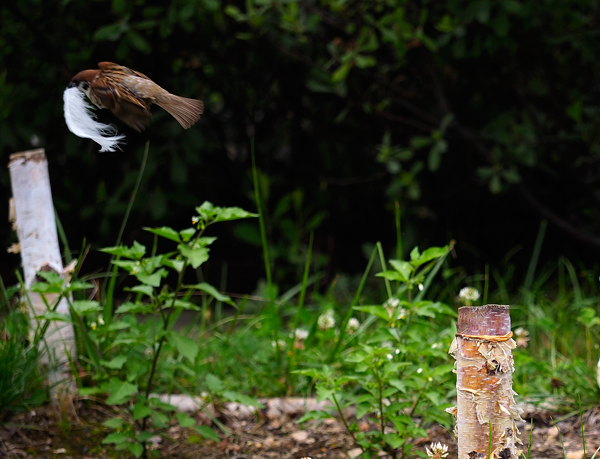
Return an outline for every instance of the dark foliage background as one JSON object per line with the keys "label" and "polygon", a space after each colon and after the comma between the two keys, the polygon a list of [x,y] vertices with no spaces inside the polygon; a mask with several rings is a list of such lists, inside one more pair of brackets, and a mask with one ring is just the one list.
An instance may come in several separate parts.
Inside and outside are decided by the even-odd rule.
{"label": "dark foliage background", "polygon": [[[593,261],[600,246],[599,142],[600,104],[598,97],[600,15],[598,2],[583,0],[424,1],[380,0],[257,0],[222,2],[216,0],[134,1],[21,0],[6,2],[0,8],[0,154],[5,165],[10,153],[44,146],[49,160],[55,206],[74,249],[85,239],[95,248],[113,245],[140,165],[144,143],[150,140],[149,164],[126,231],[125,242],[152,240],[140,227],[168,225],[179,229],[188,225],[193,207],[207,199],[217,205],[235,205],[254,211],[249,140],[253,136],[277,281],[283,285],[298,282],[310,231],[314,230],[318,264],[328,274],[363,271],[365,263],[362,247],[381,239],[392,257],[395,253],[394,203],[401,209],[405,251],[413,245],[446,244],[451,237],[457,240],[457,263],[472,272],[500,262],[514,247],[524,247],[513,260],[525,266],[542,219],[550,221],[543,252],[547,261],[563,255],[584,263]],[[186,132],[162,110],[156,108],[150,129],[142,136],[119,125],[129,140],[122,153],[99,154],[97,145],[68,133],[62,114],[62,92],[74,74],[105,59],[139,70],[173,93],[205,100],[206,112],[199,124]],[[209,272],[218,278],[226,262],[229,290],[250,291],[263,273],[257,222],[229,225],[213,249]],[[7,283],[13,282],[20,258],[4,253],[0,270]],[[0,212],[6,216],[10,185],[6,168],[0,172]],[[105,269],[106,259],[92,250],[83,271]],[[16,238],[7,223],[0,226],[0,239],[6,247]],[[106,113],[101,120],[119,123]]]}

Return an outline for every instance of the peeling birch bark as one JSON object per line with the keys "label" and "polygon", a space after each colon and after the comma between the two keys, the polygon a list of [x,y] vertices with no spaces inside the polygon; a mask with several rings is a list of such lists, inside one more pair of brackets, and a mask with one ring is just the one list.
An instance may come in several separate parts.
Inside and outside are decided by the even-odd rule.
{"label": "peeling birch bark", "polygon": [[[40,294],[28,291],[36,280],[36,273],[40,271],[53,271],[63,275],[63,269],[59,246],[46,157],[43,148],[10,155],[9,166],[14,203],[14,225],[17,231],[24,272],[25,284],[33,309],[30,313],[35,322],[35,317],[46,312],[47,308]],[[46,344],[42,350],[42,362],[50,367],[50,382],[53,386],[70,373],[68,354],[75,358],[74,347],[74,332],[71,323],[52,321],[46,333]],[[63,297],[55,310],[60,313],[70,315],[67,301]],[[48,294],[44,297],[51,306],[57,303],[57,294]]]}
{"label": "peeling birch bark", "polygon": [[515,459],[520,457],[522,444],[518,437],[517,420],[522,420],[520,415],[522,411],[517,407],[514,397],[515,393],[512,389],[512,374],[514,370],[514,361],[511,350],[517,346],[512,337],[509,306],[501,305],[489,305],[478,307],[463,307],[459,309],[457,333],[449,352],[456,359],[457,387],[457,406],[449,411],[457,417],[458,459],[475,459],[488,457],[490,450],[490,428],[492,433],[491,446],[491,459]]}

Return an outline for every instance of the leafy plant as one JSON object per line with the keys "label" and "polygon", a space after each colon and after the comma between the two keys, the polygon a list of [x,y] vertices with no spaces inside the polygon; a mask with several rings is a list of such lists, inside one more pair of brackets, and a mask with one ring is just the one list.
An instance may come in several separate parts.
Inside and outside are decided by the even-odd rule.
{"label": "leafy plant", "polygon": [[[162,400],[153,392],[159,388],[184,389],[180,381],[183,377],[195,379],[194,364],[199,351],[199,343],[175,330],[174,325],[182,311],[202,311],[192,300],[192,295],[201,294],[236,307],[231,299],[206,282],[187,285],[184,281],[187,268],[197,269],[209,259],[209,247],[217,238],[204,236],[206,229],[213,224],[257,216],[238,208],[221,208],[207,202],[196,208],[192,227],[179,231],[166,227],[145,229],[158,237],[174,242],[176,250],[156,255],[157,241],[150,254],[144,245],[135,241],[131,247],[119,246],[102,249],[116,258],[111,262],[137,280],[136,284],[125,289],[132,295],[129,300],[119,305],[114,314],[105,311],[98,301],[74,301],[71,305],[73,322],[77,324],[82,343],[86,343],[86,360],[93,371],[92,378],[94,385],[79,389],[81,395],[108,394],[105,403],[118,409],[119,415],[108,420],[103,424],[114,431],[103,440],[103,444],[114,444],[117,450],[127,450],[136,457],[148,455],[148,439],[156,435],[164,435],[171,418],[175,418],[180,426],[192,429],[205,438],[218,440],[217,434],[207,426],[198,426],[192,417],[183,413],[172,414],[177,408]],[[211,396],[257,405],[251,398],[226,390],[216,376],[207,375],[204,382]],[[57,276],[44,288],[48,291],[61,290],[64,280]],[[171,271],[178,277],[174,289],[165,280]],[[65,317],[53,317],[57,319],[71,320]]]}
{"label": "leafy plant", "polygon": [[[331,403],[331,410],[313,411],[302,417],[301,421],[331,417],[335,411],[339,414],[348,432],[363,451],[361,457],[370,458],[383,451],[395,458],[410,456],[412,452],[411,440],[426,435],[425,425],[433,420],[448,426],[450,420],[443,412],[452,389],[450,373],[454,365],[447,363],[446,349],[453,333],[448,323],[442,324],[442,316],[455,317],[455,312],[443,303],[424,300],[423,296],[452,246],[430,248],[421,254],[417,248],[413,249],[410,260],[390,260],[392,269],[381,272],[391,293],[391,283],[395,284],[395,291],[383,305],[355,306],[354,310],[366,313],[368,318],[354,335],[340,332],[339,342],[346,339],[345,347],[337,363],[333,360],[331,364],[316,368],[297,370],[296,373],[317,379],[317,396],[320,401],[326,400]],[[351,406],[356,408],[356,419],[352,421],[345,410]],[[362,419],[368,422],[370,430],[360,429],[357,422]]]}

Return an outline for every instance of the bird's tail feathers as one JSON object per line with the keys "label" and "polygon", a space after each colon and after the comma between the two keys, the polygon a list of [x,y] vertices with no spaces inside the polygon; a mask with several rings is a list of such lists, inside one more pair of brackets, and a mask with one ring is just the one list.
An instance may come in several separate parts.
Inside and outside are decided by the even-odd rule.
{"label": "bird's tail feathers", "polygon": [[172,115],[181,125],[186,130],[199,120],[204,108],[203,102],[199,100],[186,98],[167,93],[158,98],[156,103]]}

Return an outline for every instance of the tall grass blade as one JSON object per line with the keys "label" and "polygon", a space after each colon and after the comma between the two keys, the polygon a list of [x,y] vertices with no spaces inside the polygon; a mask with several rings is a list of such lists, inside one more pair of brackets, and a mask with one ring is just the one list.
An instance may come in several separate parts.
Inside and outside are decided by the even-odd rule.
{"label": "tall grass blade", "polygon": [[[145,147],[141,165],[135,185],[127,207],[121,227],[119,231],[115,246],[119,246],[132,208],[143,177],[147,162],[149,149],[149,141],[147,141]],[[117,277],[118,267],[114,265],[108,282],[108,286],[106,290],[104,301],[103,318],[107,326],[111,325],[113,312],[114,293]],[[109,261],[112,262],[112,256]],[[121,259],[117,256],[117,260]]]}
{"label": "tall grass blade", "polygon": [[423,283],[423,289],[419,291],[415,298],[414,302],[421,301],[424,296],[427,292],[434,278],[437,274],[445,261],[448,255],[452,250],[454,246],[454,241],[451,241],[447,252],[437,260]]}
{"label": "tall grass blade", "polygon": [[403,259],[403,244],[401,230],[401,212],[399,202],[398,200],[395,200],[395,215],[396,237],[396,258],[399,260]]}
{"label": "tall grass blade", "polygon": [[[381,242],[378,241],[376,245],[377,251],[378,252],[381,265],[383,271],[387,270],[384,253],[383,250]],[[393,294],[389,280],[386,278],[384,278],[385,285],[388,298],[391,298]]]}
{"label": "tall grass blade", "polygon": [[254,138],[251,138],[251,148],[252,170],[256,204],[259,215],[259,223],[261,236],[261,240],[263,248],[263,256],[269,294],[272,294],[272,285],[271,268],[269,259],[268,246],[263,212],[262,209],[262,203],[259,189],[257,169],[256,166],[255,157]]}
{"label": "tall grass blade", "polygon": [[539,228],[538,233],[526,275],[524,286],[524,290],[528,292],[531,288],[534,278],[535,273],[539,259],[540,254],[542,245],[546,230],[547,224],[547,220],[542,220]]}
{"label": "tall grass blade", "polygon": [[56,209],[54,209],[57,232],[60,240],[63,245],[64,249],[64,253],[63,255],[67,264],[71,263],[73,259],[71,250],[69,246],[67,237],[60,219]]}
{"label": "tall grass blade", "polygon": [[358,303],[367,279],[377,254],[377,247],[374,247],[371,254],[369,261],[361,279],[359,286],[345,317],[341,325],[339,336],[334,347],[327,360],[328,364],[334,361],[336,355],[345,336],[347,324],[353,313],[353,308]]}

